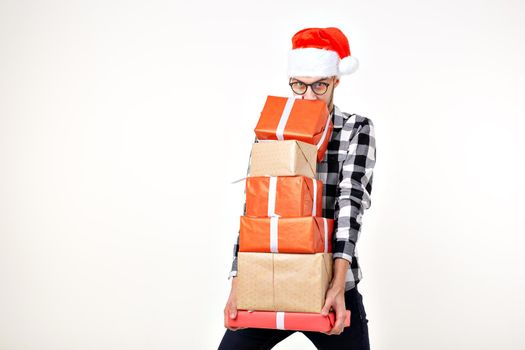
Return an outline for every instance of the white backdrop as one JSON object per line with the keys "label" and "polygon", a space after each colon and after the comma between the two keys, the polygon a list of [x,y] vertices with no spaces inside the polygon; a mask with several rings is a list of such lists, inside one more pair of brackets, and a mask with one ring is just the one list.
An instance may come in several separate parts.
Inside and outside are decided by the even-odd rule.
{"label": "white backdrop", "polygon": [[[142,1],[0,1],[0,349],[215,349],[224,333],[222,311],[231,286],[227,278],[242,202],[243,184],[229,184],[245,174],[255,124],[267,94],[288,95],[286,60],[292,34],[307,26],[338,26],[348,35],[352,52],[362,64],[355,74],[343,77],[334,101],[342,110],[370,117],[376,126],[377,156],[371,207],[365,214],[358,248],[365,277],[360,285],[369,321],[372,349],[524,349],[522,328],[525,304],[523,204],[524,190],[524,118],[525,48],[524,3],[518,0],[470,1],[290,1],[278,3],[233,0],[216,2]],[[304,336],[298,333],[279,344],[276,349],[314,349]]]}

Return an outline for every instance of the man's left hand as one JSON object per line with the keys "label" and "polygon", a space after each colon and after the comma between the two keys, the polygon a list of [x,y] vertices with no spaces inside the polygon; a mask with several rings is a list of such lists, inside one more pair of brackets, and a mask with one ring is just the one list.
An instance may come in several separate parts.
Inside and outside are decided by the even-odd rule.
{"label": "man's left hand", "polygon": [[328,335],[338,335],[342,333],[344,329],[344,324],[346,313],[345,301],[344,294],[344,287],[339,286],[334,284],[327,290],[325,302],[321,312],[322,315],[327,316],[331,308],[335,311],[335,322],[333,328],[328,332],[322,332]]}
{"label": "man's left hand", "polygon": [[335,324],[329,332],[322,332],[328,335],[337,335],[342,333],[344,329],[344,323],[346,315],[345,296],[345,277],[350,265],[350,261],[340,258],[335,258],[333,266],[333,277],[326,294],[325,303],[321,311],[322,315],[327,316],[332,308],[335,313]]}

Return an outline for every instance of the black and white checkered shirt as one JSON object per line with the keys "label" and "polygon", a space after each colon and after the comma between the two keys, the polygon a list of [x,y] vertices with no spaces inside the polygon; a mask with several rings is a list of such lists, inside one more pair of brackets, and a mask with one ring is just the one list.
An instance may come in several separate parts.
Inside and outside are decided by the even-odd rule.
{"label": "black and white checkered shirt", "polygon": [[[373,175],[376,157],[374,126],[371,119],[358,115],[341,112],[335,104],[331,114],[334,128],[323,160],[317,163],[317,179],[323,182],[323,217],[334,219],[333,251],[333,259],[342,258],[350,261],[350,267],[347,273],[345,289],[347,291],[353,288],[362,278],[356,247],[360,233],[363,212],[370,207]],[[239,235],[234,245],[233,260],[229,278],[237,275],[237,255],[239,247]],[[244,200],[244,214],[246,210],[246,204]]]}

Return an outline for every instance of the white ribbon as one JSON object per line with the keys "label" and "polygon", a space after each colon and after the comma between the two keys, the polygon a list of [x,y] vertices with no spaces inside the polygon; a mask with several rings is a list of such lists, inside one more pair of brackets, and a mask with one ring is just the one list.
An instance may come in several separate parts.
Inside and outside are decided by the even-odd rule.
{"label": "white ribbon", "polygon": [[272,253],[278,253],[278,217],[270,217],[270,249]]}
{"label": "white ribbon", "polygon": [[326,136],[330,120],[331,120],[331,116],[330,113],[327,117],[327,119],[324,130],[320,139],[316,146],[318,150],[320,148],[323,143],[324,140]]}
{"label": "white ribbon", "polygon": [[242,178],[241,178],[237,180],[231,182],[231,184],[234,184],[242,181],[246,179],[248,177],[244,177]]}
{"label": "white ribbon", "polygon": [[269,181],[268,202],[267,216],[270,217],[277,216],[275,212],[276,197],[277,177],[273,176],[270,176]]}
{"label": "white ribbon", "polygon": [[276,131],[276,135],[278,140],[284,140],[284,135],[283,137],[285,127],[290,115],[291,110],[295,101],[295,98],[287,98],[287,101],[279,121]]}
{"label": "white ribbon", "polygon": [[284,330],[284,316],[285,318],[284,312],[276,312],[276,329]]}
{"label": "white ribbon", "polygon": [[328,253],[328,224],[327,219],[323,217],[324,229],[324,252],[327,253]]}
{"label": "white ribbon", "polygon": [[317,183],[316,179],[312,178],[313,184],[313,201],[312,216],[316,216],[317,200]]}

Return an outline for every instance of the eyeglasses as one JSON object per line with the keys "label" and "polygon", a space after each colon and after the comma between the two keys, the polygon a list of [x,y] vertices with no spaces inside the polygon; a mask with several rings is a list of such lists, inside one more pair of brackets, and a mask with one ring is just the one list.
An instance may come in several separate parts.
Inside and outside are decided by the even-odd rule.
{"label": "eyeglasses", "polygon": [[319,81],[318,81],[308,84],[304,82],[297,80],[294,81],[289,83],[290,86],[293,92],[297,94],[301,95],[305,94],[309,86],[312,90],[316,95],[322,95],[326,93],[330,84],[325,82]]}

